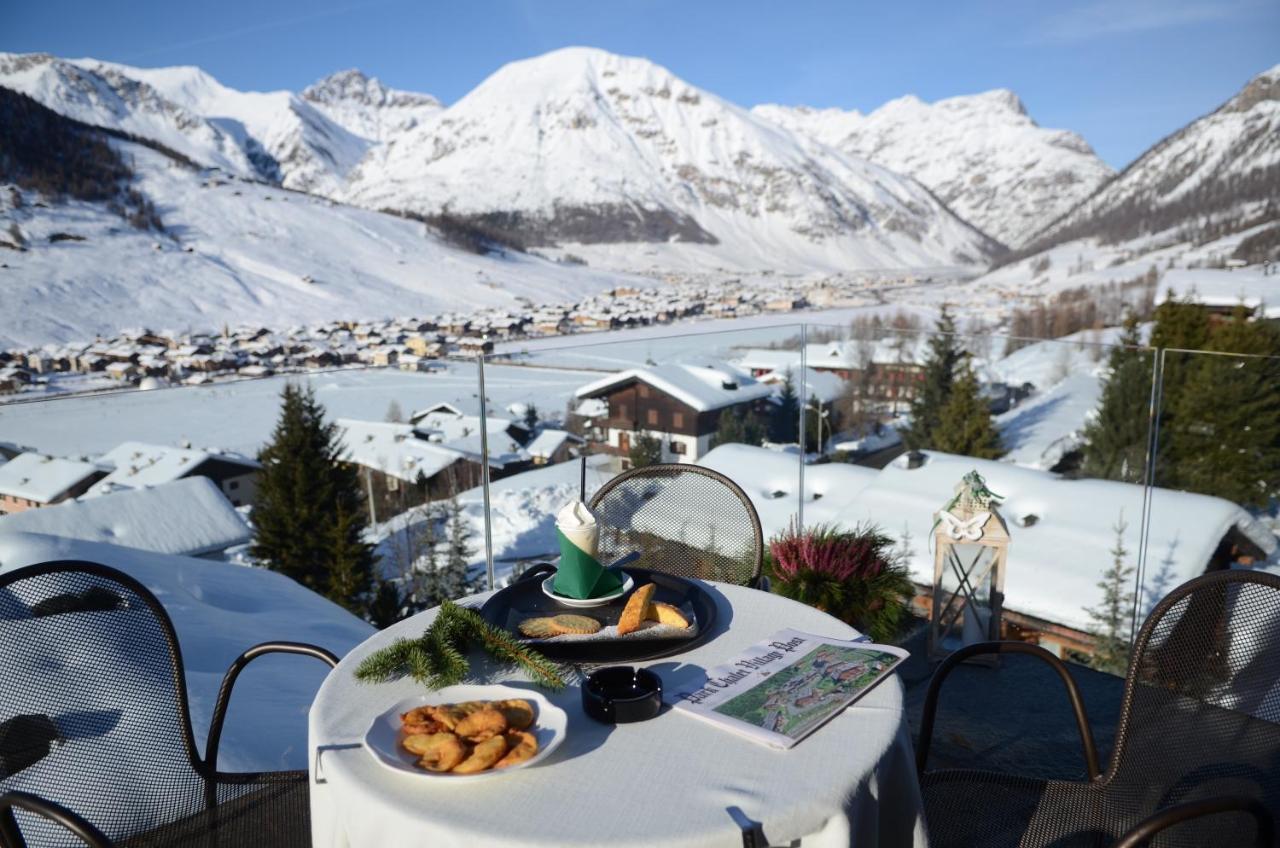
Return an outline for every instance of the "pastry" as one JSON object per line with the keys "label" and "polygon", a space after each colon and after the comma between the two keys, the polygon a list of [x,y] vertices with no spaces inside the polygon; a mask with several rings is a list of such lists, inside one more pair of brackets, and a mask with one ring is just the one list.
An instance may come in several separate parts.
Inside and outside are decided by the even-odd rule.
{"label": "pastry", "polygon": [[520,731],[511,731],[506,736],[508,747],[507,753],[494,764],[493,768],[498,769],[506,768],[526,761],[531,758],[537,753],[538,747],[536,738],[532,733]]}
{"label": "pastry", "polygon": [[519,622],[518,629],[524,635],[531,638],[549,638],[559,635],[563,632],[555,629],[552,624],[552,619],[548,617],[534,617]]}
{"label": "pastry", "polygon": [[494,702],[493,706],[503,714],[511,728],[518,730],[525,730],[533,724],[534,718],[534,711],[530,702],[523,699],[511,699]]}
{"label": "pastry", "polygon": [[653,602],[645,619],[656,621],[661,625],[671,626],[683,629],[689,627],[689,622],[676,606],[661,602]]}
{"label": "pastry", "polygon": [[457,735],[473,743],[478,743],[505,732],[508,728],[508,722],[502,712],[491,707],[471,713],[458,722],[454,730]]}
{"label": "pastry", "polygon": [[588,616],[573,614],[561,614],[551,618],[551,627],[557,631],[557,635],[566,634],[586,635],[598,632],[602,627],[601,623],[597,620]]}
{"label": "pastry", "polygon": [[451,733],[439,733],[430,735],[420,734],[407,737],[402,744],[412,753],[419,755],[419,765],[425,769],[436,772],[446,772],[452,770],[467,759],[467,749],[459,737]]}
{"label": "pastry", "polygon": [[507,753],[508,744],[505,735],[496,735],[478,744],[473,748],[469,757],[453,767],[451,771],[457,774],[470,774],[479,772],[489,769]]}
{"label": "pastry", "polygon": [[625,635],[639,629],[643,621],[648,617],[652,602],[652,598],[657,588],[656,584],[650,583],[636,589],[628,600],[617,625],[617,631],[619,635]]}

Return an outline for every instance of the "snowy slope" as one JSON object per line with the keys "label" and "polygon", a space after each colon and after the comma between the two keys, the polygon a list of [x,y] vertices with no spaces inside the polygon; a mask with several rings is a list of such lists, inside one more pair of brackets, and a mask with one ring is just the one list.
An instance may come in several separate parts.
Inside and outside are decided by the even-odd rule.
{"label": "snowy slope", "polygon": [[1005,89],[925,103],[912,95],[893,100],[865,116],[856,111],[763,105],[752,110],[759,116],[849,154],[866,159],[916,179],[927,186],[959,216],[1005,244],[1016,247],[1090,194],[1114,173],[1077,133],[1038,127],[1016,95]]}
{"label": "snowy slope", "polygon": [[301,97],[334,122],[356,135],[372,141],[382,142],[411,129],[439,112],[444,106],[431,95],[388,88],[375,77],[369,77],[357,69],[349,69],[329,76],[308,87],[301,93]]}
{"label": "snowy slope", "polygon": [[259,171],[251,154],[233,128],[225,127],[168,98],[165,93],[134,76],[126,75],[116,68],[104,66],[94,70],[44,54],[20,54],[0,53],[0,85],[27,95],[55,112],[85,123],[123,131],[158,142],[200,164],[217,167],[244,176],[270,176]]}
{"label": "snowy slope", "polygon": [[[950,213],[924,188],[883,168],[801,140],[647,61],[585,48],[569,48],[504,66],[461,100],[420,127],[371,152],[354,173],[347,197],[359,204],[473,218],[535,245],[562,245],[593,260],[635,266],[636,258],[652,252],[660,264],[801,270],[974,264],[991,253],[992,244]],[[628,245],[624,251],[596,250],[599,245]]]}
{"label": "snowy slope", "polygon": [[[252,322],[270,326],[314,320],[379,317],[491,306],[513,306],[520,296],[539,302],[564,302],[614,287],[630,279],[585,268],[560,265],[530,256],[479,256],[455,249],[427,232],[422,224],[264,185],[219,179],[182,168],[152,150],[123,142],[119,147],[140,174],[134,185],[156,203],[168,235],[132,229],[101,205],[73,202],[41,208],[30,197],[22,208],[12,208],[8,192],[0,193],[0,226],[18,225],[31,245],[25,252],[5,252],[6,269],[0,270],[7,304],[0,312],[0,346],[88,339],[139,324],[174,328],[215,329],[226,323]],[[84,237],[85,241],[48,241],[58,231]]]}
{"label": "snowy slope", "polygon": [[[1112,181],[1036,237],[1034,246],[1050,246],[1094,236],[1112,244],[1187,226],[1194,229],[1208,222],[1239,222],[1278,217],[1275,202],[1280,181],[1280,64],[1254,77],[1241,91],[1217,109],[1151,147]],[[1184,242],[1201,236],[1196,232],[1187,232]],[[1227,232],[1245,228],[1227,226]],[[1270,213],[1263,209],[1270,200]]]}

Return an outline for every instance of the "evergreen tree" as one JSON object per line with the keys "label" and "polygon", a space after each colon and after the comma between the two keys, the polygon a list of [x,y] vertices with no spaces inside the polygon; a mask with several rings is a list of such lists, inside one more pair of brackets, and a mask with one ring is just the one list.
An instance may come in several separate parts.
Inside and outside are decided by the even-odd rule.
{"label": "evergreen tree", "polygon": [[[429,510],[427,519],[423,526],[420,566],[419,571],[421,586],[416,603],[417,608],[424,609],[464,596],[477,588],[478,581],[470,576],[470,562],[474,552],[469,543],[470,530],[460,503],[456,497],[449,501],[445,517],[444,540],[435,528],[437,515],[434,509]],[[443,540],[445,550],[441,552],[440,545]]]}
{"label": "evergreen tree", "polygon": [[951,389],[949,398],[941,410],[930,444],[935,450],[976,458],[995,459],[1004,453],[999,434],[992,420],[988,403],[982,396],[977,378],[972,369],[966,364],[961,370]]}
{"label": "evergreen tree", "polygon": [[1207,346],[1208,350],[1260,355],[1256,357],[1199,354],[1189,357],[1180,391],[1175,399],[1165,432],[1161,483],[1223,498],[1245,506],[1261,508],[1280,492],[1280,359],[1273,358],[1280,350],[1280,332],[1266,322],[1251,321],[1241,307],[1230,321],[1214,328]]}
{"label": "evergreen tree", "polygon": [[767,435],[767,426],[754,411],[749,411],[743,420],[743,443],[755,446],[761,446]]}
{"label": "evergreen tree", "polygon": [[632,435],[628,457],[633,468],[645,467],[662,463],[662,443],[658,438],[642,432],[636,432]]}
{"label": "evergreen tree", "polygon": [[526,408],[524,414],[523,419],[526,426],[532,433],[539,422],[539,412],[535,404],[531,403]]}
{"label": "evergreen tree", "polygon": [[385,421],[392,423],[404,423],[404,418],[403,413],[401,408],[397,401],[393,400],[389,404],[385,416]]}
{"label": "evergreen tree", "polygon": [[1116,541],[1112,550],[1113,562],[1103,573],[1102,578],[1096,585],[1103,591],[1102,605],[1085,610],[1092,622],[1095,642],[1091,665],[1095,668],[1113,674],[1124,674],[1128,666],[1130,645],[1126,636],[1134,598],[1132,587],[1134,567],[1126,563],[1127,552],[1123,539],[1127,527],[1122,513],[1115,527]]}
{"label": "evergreen tree", "polygon": [[357,613],[364,610],[376,560],[372,545],[363,542],[364,514],[358,475],[355,467],[341,461],[341,438],[335,424],[325,422],[323,408],[315,399],[312,389],[289,384],[283,390],[281,414],[270,443],[258,454],[262,467],[252,516],[256,532],[250,553],[258,561]]}
{"label": "evergreen tree", "polygon": [[799,406],[797,396],[790,372],[785,377],[769,421],[769,439],[776,443],[787,444],[797,441]]}
{"label": "evergreen tree", "polygon": [[1112,349],[1109,361],[1109,374],[1103,388],[1096,418],[1088,423],[1084,432],[1084,473],[1091,477],[1128,482],[1141,482],[1146,468],[1152,371],[1152,356],[1149,352],[1136,349],[1140,344],[1137,316],[1130,315],[1126,318],[1119,346]]}
{"label": "evergreen tree", "polygon": [[940,448],[936,443],[935,431],[939,428],[942,411],[950,398],[957,368],[964,354],[955,335],[955,322],[944,304],[932,337],[928,340],[928,352],[924,366],[923,380],[910,407],[910,424],[902,433],[904,442],[909,449]]}

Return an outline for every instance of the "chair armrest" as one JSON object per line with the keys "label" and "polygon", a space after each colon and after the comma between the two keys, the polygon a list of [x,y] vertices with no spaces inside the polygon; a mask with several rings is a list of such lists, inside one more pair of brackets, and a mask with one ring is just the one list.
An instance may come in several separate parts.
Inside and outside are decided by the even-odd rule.
{"label": "chair armrest", "polygon": [[90,848],[112,848],[110,840],[91,823],[59,804],[26,792],[14,791],[0,795],[0,845],[4,848],[25,848],[26,844],[18,829],[13,810],[18,809],[35,814],[58,824],[77,837]]}
{"label": "chair armrest", "polygon": [[236,659],[225,674],[216,700],[209,731],[206,748],[205,766],[210,773],[217,773],[216,762],[226,711],[235,682],[242,670],[253,660],[261,656],[273,653],[287,653],[313,657],[326,663],[332,668],[338,664],[338,658],[331,652],[320,647],[303,643],[287,642],[269,642],[257,645],[247,650]]}
{"label": "chair armrest", "polygon": [[963,661],[977,655],[1007,653],[1028,654],[1046,662],[1058,673],[1066,688],[1081,737],[1088,778],[1093,781],[1101,775],[1096,748],[1081,696],[1075,682],[1064,664],[1060,659],[1041,647],[1027,643],[1011,641],[992,641],[972,644],[961,648],[946,657],[933,674],[927,692],[923,710],[917,752],[917,773],[923,777],[930,746],[938,699],[942,685],[948,675]]}
{"label": "chair armrest", "polygon": [[1149,817],[1130,830],[1114,844],[1113,848],[1138,848],[1145,845],[1156,835],[1167,828],[1195,818],[1231,812],[1244,812],[1252,815],[1256,823],[1256,838],[1254,844],[1257,848],[1269,848],[1274,845],[1275,828],[1273,819],[1265,806],[1255,799],[1243,796],[1220,796],[1181,804],[1163,809]]}

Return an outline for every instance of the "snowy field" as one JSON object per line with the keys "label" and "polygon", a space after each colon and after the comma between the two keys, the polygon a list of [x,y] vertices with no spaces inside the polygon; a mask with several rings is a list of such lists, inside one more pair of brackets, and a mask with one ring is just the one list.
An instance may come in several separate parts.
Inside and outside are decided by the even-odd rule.
{"label": "snowy field", "polygon": [[[405,414],[439,402],[450,402],[471,415],[479,412],[476,366],[452,361],[445,370],[434,373],[403,372],[395,369],[369,369],[286,376],[199,386],[62,398],[56,400],[0,406],[0,442],[13,442],[55,455],[90,456],[104,453],[123,441],[132,440],[169,445],[188,443],[193,447],[216,448],[254,456],[270,435],[279,414],[279,395],[289,380],[304,381],[313,386],[331,421],[339,417],[382,420],[393,400]],[[501,417],[512,403],[533,403],[550,414],[560,415],[572,391],[598,377],[596,373],[492,365],[486,369],[490,412]]]}

